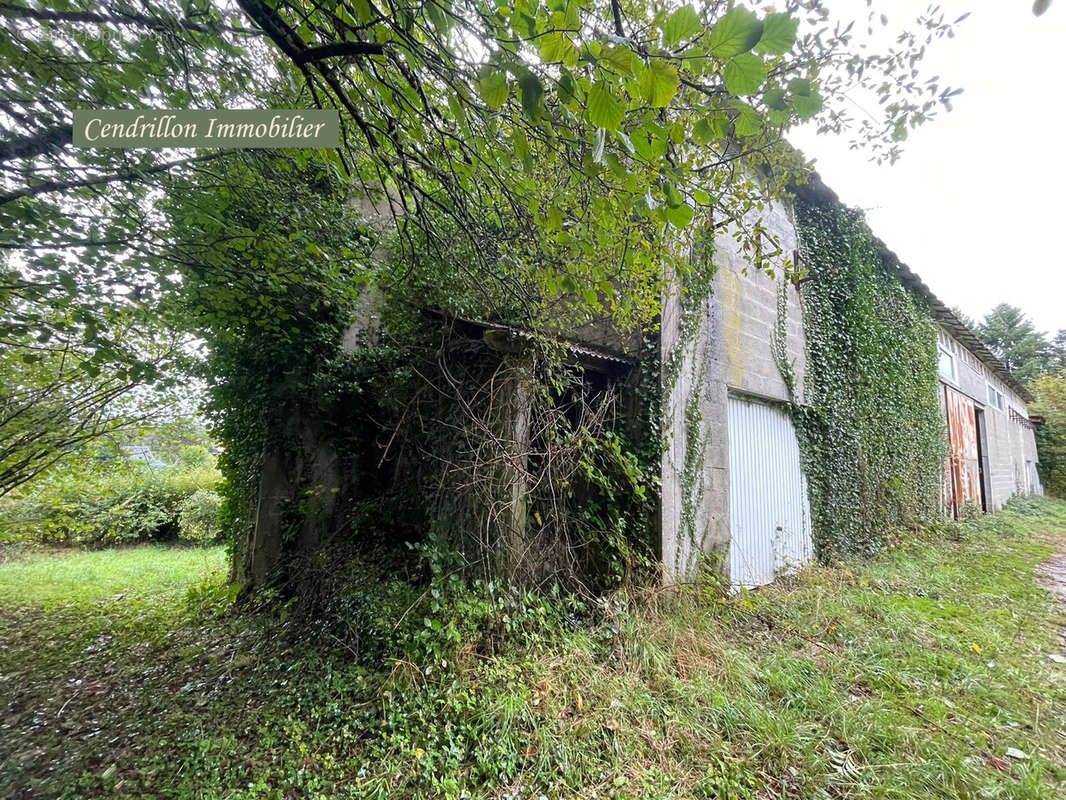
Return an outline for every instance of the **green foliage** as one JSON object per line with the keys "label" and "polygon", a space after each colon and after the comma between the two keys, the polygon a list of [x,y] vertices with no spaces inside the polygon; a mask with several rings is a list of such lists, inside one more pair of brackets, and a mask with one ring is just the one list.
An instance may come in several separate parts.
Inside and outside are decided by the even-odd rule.
{"label": "green foliage", "polygon": [[[351,194],[393,202],[401,247],[427,240],[442,261],[460,238],[469,259],[454,266],[449,278],[487,290],[486,309],[502,292],[533,321],[557,320],[565,306],[577,321],[604,310],[622,327],[633,329],[657,316],[664,260],[685,268],[674,233],[713,208],[719,221],[749,217],[804,164],[782,141],[786,129],[815,115],[827,129],[852,129],[882,157],[895,157],[894,131],[920,125],[951,97],[936,79],[896,81],[898,73],[916,75],[925,46],[953,32],[941,13],[923,15],[887,49],[848,56],[852,38],[819,4],[756,13],[740,5],[605,4],[582,0],[485,5],[476,1],[398,2],[382,15],[371,6],[249,0],[224,5],[170,0],[136,8],[125,0],[72,0],[56,10],[9,2],[0,9],[0,67],[15,105],[1,120],[6,183],[0,202],[4,250],[18,253],[20,304],[4,311],[34,335],[64,332],[128,366],[149,361],[110,332],[136,326],[144,336],[160,335],[156,301],[186,291],[173,272],[189,265],[169,248],[168,215],[154,213],[167,198],[178,203],[191,175],[218,183],[222,200],[240,154],[211,152],[177,160],[155,150],[70,150],[69,108],[209,108],[251,104],[337,108],[343,123],[342,147],[311,156],[333,179],[349,183]],[[236,223],[226,201],[200,208],[201,245],[272,262],[280,252],[270,230]],[[775,177],[756,190],[737,191],[734,165],[739,158]],[[851,118],[845,95],[861,86],[884,101],[858,120]],[[277,287],[264,275],[264,293],[237,292],[253,313],[275,301]],[[308,266],[308,258],[293,258],[293,271]],[[20,355],[33,355],[33,345],[19,342]],[[305,277],[316,286],[320,262]],[[308,172],[295,169],[289,176],[297,184]]]}
{"label": "green foliage", "polygon": [[[12,163],[0,202],[1,243],[28,264],[16,273],[27,289],[7,312],[20,325],[22,356],[34,350],[33,336],[57,330],[79,340],[87,358],[140,364],[146,353],[125,351],[111,332],[134,327],[148,340],[205,342],[212,428],[224,446],[221,514],[239,566],[263,479],[278,484],[269,549],[289,571],[312,544],[349,531],[365,497],[388,486],[390,461],[430,455],[413,445],[370,456],[392,435],[417,392],[410,363],[434,366],[430,348],[414,334],[420,310],[434,304],[448,313],[515,323],[550,338],[596,319],[625,334],[655,327],[666,272],[697,284],[677,231],[714,212],[717,224],[750,221],[805,164],[782,138],[790,126],[816,116],[828,130],[849,127],[844,94],[864,86],[886,102],[856,130],[883,158],[895,157],[895,131],[921,124],[950,98],[935,79],[896,81],[897,74],[916,74],[924,46],[952,32],[941,13],[927,14],[885,51],[842,58],[852,40],[817,4],[756,12],[739,5],[602,4],[584,0],[484,4],[477,0],[395,3],[383,14],[370,5],[242,0],[235,5],[168,1],[146,8],[72,0],[55,12],[10,2],[0,9],[0,66],[21,99],[3,119],[2,161]],[[71,151],[62,110],[74,107],[223,107],[239,104],[337,107],[344,125],[340,150],[206,154],[168,162],[160,152]],[[637,513],[611,493],[654,473],[631,457],[641,445],[629,431],[625,446],[593,452],[579,465],[600,499],[585,508],[579,537],[593,552],[597,534],[636,524]],[[383,338],[354,355],[337,346],[349,323],[372,315],[382,299]],[[425,503],[412,503],[401,524],[426,532]],[[375,241],[369,225],[384,222],[396,230],[393,241]],[[554,431],[571,451],[582,439],[560,425]],[[765,175],[761,181],[738,178],[737,160]],[[552,367],[537,375],[550,390]]]}
{"label": "green foliage", "polygon": [[[163,150],[71,149],[71,109],[104,108],[198,108],[226,107],[239,96],[245,103],[251,95],[255,58],[244,47],[253,31],[235,29],[233,12],[210,3],[161,0],[148,9],[120,0],[103,3],[74,1],[54,4],[5,3],[0,10],[0,71],[9,103],[0,117],[0,156],[5,178],[0,194],[0,246],[10,261],[0,265],[0,330],[5,346],[0,352],[3,392],[32,397],[48,387],[46,408],[34,415],[51,423],[42,430],[47,437],[83,431],[77,424],[86,413],[84,395],[112,397],[116,388],[156,383],[184,355],[158,317],[158,300],[168,267],[153,258],[151,207],[164,173],[193,161],[216,159],[215,152],[180,159]],[[43,413],[58,407],[67,412],[67,427]],[[8,384],[8,371],[28,369],[19,381]],[[65,455],[74,448],[51,447],[51,456]],[[115,416],[115,409],[104,409],[105,420]]]}
{"label": "green foliage", "polygon": [[1040,376],[1029,385],[1035,401],[1030,405],[1030,413],[1045,417],[1045,423],[1036,428],[1036,437],[1040,461],[1039,467],[1045,491],[1056,497],[1066,498],[1066,369],[1057,374]]}
{"label": "green foliage", "polygon": [[[1056,725],[1066,708],[1059,664],[1061,611],[1035,581],[1034,566],[1054,551],[1046,536],[1066,536],[1066,506],[1028,498],[999,513],[909,538],[874,561],[811,569],[785,583],[729,598],[694,591],[617,594],[590,611],[553,596],[464,589],[447,577],[448,555],[425,554],[440,569],[429,593],[414,592],[394,574],[348,588],[351,629],[341,644],[324,630],[321,640],[272,616],[219,614],[232,601],[221,550],[144,548],[17,559],[0,565],[0,673],[13,708],[0,744],[0,793],[59,797],[281,798],[298,793],[319,797],[501,798],[522,787],[522,796],[672,800],[774,796],[884,798],[1012,797],[1050,800],[1062,796],[1066,747]],[[422,645],[404,649],[418,628],[426,632]]]}
{"label": "green foliage", "polygon": [[[72,461],[0,501],[0,536],[3,540],[55,544],[96,546],[169,539],[179,536],[200,542],[210,541],[207,504],[220,478],[214,467],[206,464],[193,467],[175,466],[151,466],[131,460],[123,455],[102,451]],[[189,523],[196,523],[186,531],[183,524],[188,502],[197,497],[197,511],[190,510]]]}
{"label": "green foliage", "polygon": [[1049,344],[1044,336],[1023,313],[1021,309],[1002,302],[989,312],[975,329],[978,336],[1006,366],[1013,376],[1023,383],[1027,383],[1047,371],[1048,362],[1052,355]]}
{"label": "green foliage", "polygon": [[198,489],[186,498],[182,503],[179,515],[179,537],[183,540],[200,544],[207,544],[217,542],[223,534],[219,522],[220,500],[217,492],[205,489]]}
{"label": "green foliage", "polygon": [[934,520],[939,512],[945,436],[938,398],[936,330],[927,306],[901,284],[875,243],[860,213],[799,197],[796,217],[803,251],[813,277],[802,292],[807,350],[807,380],[804,401],[796,410],[801,447],[810,488],[815,545],[822,560],[845,553],[877,550],[900,528]]}
{"label": "green foliage", "polygon": [[[373,241],[342,181],[321,158],[300,153],[265,152],[244,154],[217,166],[216,171],[175,182],[164,207],[169,219],[166,246],[170,258],[180,266],[181,291],[170,296],[164,308],[173,325],[204,339],[208,353],[199,371],[207,384],[207,417],[223,451],[219,464],[225,480],[220,490],[222,523],[240,566],[265,453],[289,452],[291,462],[312,458],[305,438],[317,433],[343,451],[350,438],[370,435],[365,414],[381,398],[387,403],[389,373],[376,349],[370,348],[358,359],[340,350],[341,335],[354,319],[371,274],[370,253]],[[356,377],[361,371],[378,379],[373,395]],[[293,498],[305,489],[329,491],[337,486],[317,487],[312,480],[293,489]]]}

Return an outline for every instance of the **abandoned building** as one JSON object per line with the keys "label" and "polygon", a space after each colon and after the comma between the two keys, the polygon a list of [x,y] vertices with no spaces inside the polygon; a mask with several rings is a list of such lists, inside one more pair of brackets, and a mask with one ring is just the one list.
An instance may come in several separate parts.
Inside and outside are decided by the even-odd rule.
{"label": "abandoned building", "polygon": [[[401,542],[427,534],[448,542],[470,573],[529,586],[555,579],[600,591],[638,564],[676,582],[707,573],[734,589],[761,586],[814,560],[874,553],[902,531],[941,519],[997,510],[1013,496],[1042,492],[1029,394],[963,322],[815,177],[786,198],[758,211],[757,226],[774,248],[777,269],[758,269],[743,238],[709,224],[691,240],[697,284],[667,279],[657,326],[625,337],[597,322],[543,335],[570,373],[566,387],[535,373],[533,332],[501,322],[467,319],[423,305],[418,329],[432,341],[407,368],[422,381],[391,419],[370,393],[341,394],[317,427],[305,425],[289,438],[305,443],[294,470],[280,449],[264,458],[248,523],[246,572],[263,581],[283,563],[282,547],[309,549],[347,528],[363,504],[386,510],[368,530],[393,530]],[[380,298],[369,297],[341,345],[351,353],[375,335]],[[307,506],[316,497],[318,513],[299,518],[299,537],[283,537],[289,508]],[[609,457],[597,466],[586,459],[596,451]]]}
{"label": "abandoned building", "polygon": [[[715,283],[703,306],[698,335],[685,348],[680,380],[666,390],[664,429],[671,431],[662,459],[662,556],[666,569],[677,575],[687,573],[700,553],[717,553],[733,587],[755,587],[810,561],[814,553],[808,481],[790,408],[804,404],[809,379],[803,296],[811,284],[753,270],[729,235],[715,238]],[[884,272],[919,300],[936,326],[940,414],[947,436],[941,512],[955,518],[969,510],[994,511],[1016,494],[1040,493],[1034,428],[1025,406],[1032,398],[966,325],[879,241],[875,239]],[[794,203],[779,203],[761,217],[784,251],[805,262],[805,244],[798,235]],[[665,303],[662,324],[663,356],[679,343],[681,300],[676,292]],[[837,197],[815,177],[797,196],[826,205],[840,206]],[[698,438],[699,492],[686,489],[684,475],[693,438]],[[792,375],[781,369],[782,356]]]}

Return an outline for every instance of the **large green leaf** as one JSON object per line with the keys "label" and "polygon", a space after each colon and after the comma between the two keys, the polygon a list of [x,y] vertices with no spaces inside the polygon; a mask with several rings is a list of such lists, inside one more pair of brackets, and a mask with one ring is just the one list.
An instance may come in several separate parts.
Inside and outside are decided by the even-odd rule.
{"label": "large green leaf", "polygon": [[683,203],[673,207],[667,206],[664,210],[667,219],[674,228],[682,229],[689,225],[694,216],[694,209]]}
{"label": "large green leaf", "polygon": [[519,80],[519,86],[523,110],[527,118],[534,120],[538,120],[542,112],[543,86],[538,78],[531,73],[526,73]]}
{"label": "large green leaf", "polygon": [[618,131],[625,114],[625,107],[622,102],[613,96],[608,88],[602,83],[595,83],[589,94],[587,109],[590,123],[595,126],[603,128],[609,131]]}
{"label": "large green leaf", "polygon": [[628,47],[623,45],[613,45],[603,49],[600,55],[600,61],[607,64],[615,71],[626,76],[634,76],[637,68],[641,63],[636,53]]}
{"label": "large green leaf", "polygon": [[485,103],[493,110],[498,110],[503,106],[509,95],[509,89],[506,74],[501,70],[491,67],[484,67],[479,75],[478,90]]}
{"label": "large green leaf", "polygon": [[734,57],[727,63],[723,73],[723,77],[726,88],[733,95],[748,95],[756,93],[767,79],[767,68],[765,63],[761,58],[750,53],[743,53]]}
{"label": "large green leaf", "polygon": [[672,66],[662,61],[655,60],[641,72],[639,79],[640,98],[653,107],[662,108],[667,107],[676,95],[680,84],[677,70]]}
{"label": "large green leaf", "polygon": [[653,161],[665,155],[668,150],[667,142],[662,134],[661,129],[658,131],[645,127],[633,133],[631,140],[637,155],[647,161]]}
{"label": "large green leaf", "polygon": [[787,14],[779,13],[774,13],[767,16],[763,24],[762,34],[755,48],[759,52],[771,55],[781,55],[789,51],[795,42],[798,26],[798,21]]}
{"label": "large green leaf", "polygon": [[764,101],[769,109],[783,111],[788,109],[788,105],[786,99],[786,94],[784,90],[780,88],[773,88],[767,90],[764,95]]}
{"label": "large green leaf", "polygon": [[670,48],[692,37],[702,29],[702,24],[696,12],[691,5],[684,5],[669,15],[662,27],[664,47]]}
{"label": "large green leaf", "polygon": [[737,136],[753,136],[757,135],[763,131],[763,119],[757,111],[743,103],[738,110],[739,112],[734,121],[734,130]]}
{"label": "large green leaf", "polygon": [[709,43],[713,56],[723,60],[750,51],[758,42],[762,34],[762,24],[754,13],[741,6],[737,6],[723,16],[713,27],[709,39]]}
{"label": "large green leaf", "polygon": [[577,51],[568,35],[561,31],[556,30],[547,33],[537,39],[539,52],[542,60],[547,63],[561,62],[571,67],[577,64]]}
{"label": "large green leaf", "polygon": [[807,94],[796,94],[792,96],[792,105],[798,117],[803,120],[809,119],[822,110],[823,102],[821,95],[815,90]]}

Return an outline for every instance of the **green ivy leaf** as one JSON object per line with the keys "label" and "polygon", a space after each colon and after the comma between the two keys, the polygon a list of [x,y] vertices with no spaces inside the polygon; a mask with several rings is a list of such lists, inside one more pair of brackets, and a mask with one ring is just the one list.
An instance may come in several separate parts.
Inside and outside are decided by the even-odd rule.
{"label": "green ivy leaf", "polygon": [[639,79],[639,87],[642,99],[653,107],[660,108],[667,107],[676,95],[680,84],[677,71],[674,67],[657,59],[641,72]]}
{"label": "green ivy leaf", "polygon": [[723,16],[713,27],[709,39],[709,44],[713,55],[722,60],[750,51],[759,41],[762,34],[762,25],[754,13],[741,6],[737,6]]}
{"label": "green ivy leaf", "polygon": [[789,51],[795,42],[798,28],[798,21],[787,14],[781,13],[774,13],[767,16],[763,24],[762,34],[755,48],[758,52],[770,55],[782,55]]}
{"label": "green ivy leaf", "polygon": [[723,79],[727,90],[735,96],[755,94],[767,79],[767,68],[765,62],[759,57],[749,53],[744,53],[736,56],[727,63],[723,73]]}
{"label": "green ivy leaf", "polygon": [[679,8],[668,16],[662,27],[664,47],[672,48],[679,43],[692,37],[702,29],[702,25],[698,15],[691,5],[686,5]]}
{"label": "green ivy leaf", "polygon": [[589,94],[587,109],[589,121],[596,127],[600,127],[613,132],[618,130],[624,117],[625,108],[622,102],[613,96],[608,88],[602,83],[595,83]]}

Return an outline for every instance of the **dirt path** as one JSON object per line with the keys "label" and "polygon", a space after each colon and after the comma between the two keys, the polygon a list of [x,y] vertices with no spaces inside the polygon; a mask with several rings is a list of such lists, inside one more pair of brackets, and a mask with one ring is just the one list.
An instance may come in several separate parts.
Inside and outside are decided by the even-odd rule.
{"label": "dirt path", "polygon": [[[1038,570],[1043,577],[1042,583],[1056,598],[1061,608],[1066,612],[1066,553],[1061,553],[1040,564]],[[1060,627],[1059,631],[1060,645],[1063,661],[1066,662],[1066,627]]]}

